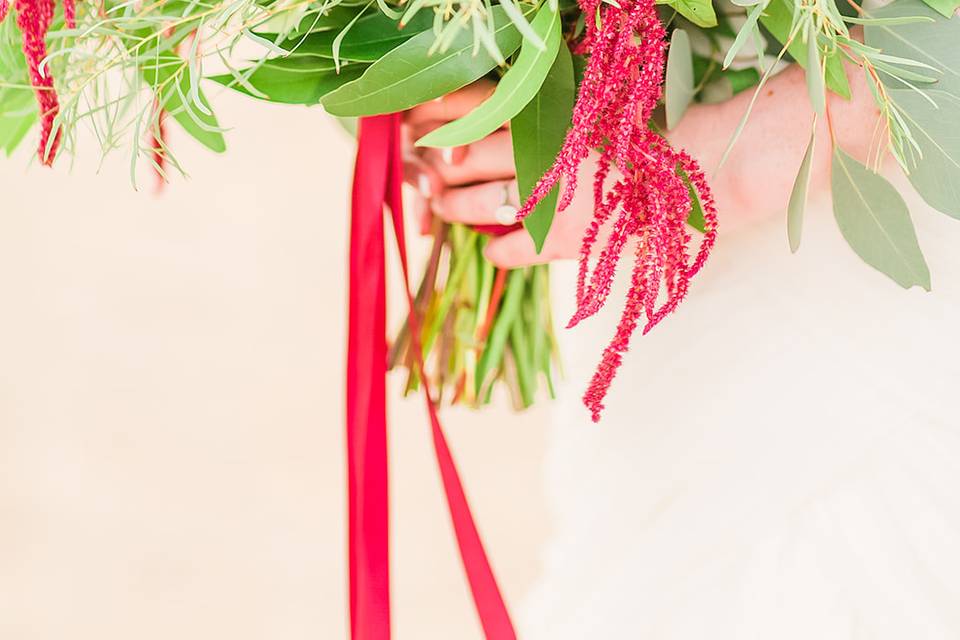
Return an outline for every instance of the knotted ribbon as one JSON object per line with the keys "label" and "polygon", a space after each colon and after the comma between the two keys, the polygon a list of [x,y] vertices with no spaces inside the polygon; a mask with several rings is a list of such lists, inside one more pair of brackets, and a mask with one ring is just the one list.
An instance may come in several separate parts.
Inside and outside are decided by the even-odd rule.
{"label": "knotted ribbon", "polygon": [[349,321],[347,367],[347,441],[349,509],[349,556],[351,636],[353,640],[389,640],[390,634],[388,475],[385,378],[387,365],[384,206],[390,209],[393,231],[396,238],[408,306],[411,343],[426,402],[436,458],[463,565],[485,636],[490,640],[515,640],[516,635],[472,516],[463,487],[434,406],[428,378],[423,374],[423,359],[419,339],[420,334],[409,281],[401,196],[402,172],[400,128],[400,113],[362,118],[359,124],[358,145],[352,196],[349,272]]}

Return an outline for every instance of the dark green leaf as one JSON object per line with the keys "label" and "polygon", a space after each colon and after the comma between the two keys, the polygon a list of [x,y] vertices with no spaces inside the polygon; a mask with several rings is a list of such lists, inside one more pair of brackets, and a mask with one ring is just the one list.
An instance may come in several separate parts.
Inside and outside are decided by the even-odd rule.
{"label": "dark green leaf", "polygon": [[[250,91],[239,83],[233,74],[225,74],[211,77],[210,79],[247,95],[279,103],[313,105],[318,104],[322,97],[339,87],[360,77],[367,65],[353,64],[344,65],[338,74],[331,59],[304,57],[297,58],[291,57],[271,60],[264,63],[253,71],[246,81],[255,89],[266,96],[265,98]],[[238,71],[242,78],[246,76],[246,71]]]}
{"label": "dark green leaf", "polygon": [[[478,79],[497,66],[496,62],[484,49],[475,54],[473,37],[469,30],[462,30],[453,40],[449,48],[443,52],[429,53],[436,36],[431,32],[420,33],[391,51],[372,65],[362,77],[341,87],[324,98],[323,103],[329,113],[341,116],[358,116],[397,112],[447,94]],[[499,6],[491,9],[495,22],[495,37],[497,46],[504,55],[512,54],[520,45],[520,34]]]}
{"label": "dark green leaf", "polygon": [[665,4],[673,8],[681,15],[696,25],[702,27],[713,27],[717,25],[717,18],[711,0],[657,0],[657,4]]}
{"label": "dark green leaf", "polygon": [[301,19],[298,26],[289,33],[291,37],[304,34],[328,31],[338,31],[350,23],[357,13],[363,10],[365,5],[353,5],[339,4],[319,14],[315,12],[308,15]]}
{"label": "dark green leaf", "polygon": [[706,223],[704,215],[703,207],[696,189],[686,173],[679,167],[677,167],[677,172],[683,180],[688,190],[691,204],[691,209],[687,219],[687,224],[703,234],[706,228]]}
{"label": "dark green leaf", "polygon": [[417,146],[449,147],[466,145],[481,139],[496,130],[522,110],[538,92],[553,65],[562,42],[559,14],[549,8],[549,4],[543,4],[530,26],[545,45],[544,49],[538,48],[534,42],[524,38],[517,60],[499,81],[493,95],[462,118],[448,123],[429,133],[416,142]]}
{"label": "dark green leaf", "polygon": [[573,69],[575,85],[578,90],[582,82],[587,64],[588,61],[585,55],[573,55],[572,58]]}
{"label": "dark green leaf", "polygon": [[[574,73],[570,52],[565,45],[560,47],[558,54],[539,92],[511,122],[511,131],[518,186],[522,201],[528,198],[540,177],[551,167],[562,145],[570,123],[575,96]],[[524,225],[534,242],[537,252],[541,250],[555,214],[558,191],[556,186],[524,220]]]}
{"label": "dark green leaf", "polygon": [[841,232],[850,246],[866,263],[880,271],[906,289],[916,285],[930,290],[930,273],[918,244],[913,224],[903,198],[887,180],[869,170],[836,146],[833,156],[831,183],[834,214]]}
{"label": "dark green leaf", "polygon": [[735,95],[745,90],[755,87],[759,82],[761,77],[759,72],[754,66],[738,70],[730,69],[722,71],[719,75],[730,82],[732,95]]}
{"label": "dark green leaf", "polygon": [[[433,12],[420,12],[406,25],[401,29],[397,21],[381,13],[374,14],[360,18],[344,36],[340,44],[339,55],[340,60],[364,62],[374,62],[390,51],[419,33],[430,29],[433,24]],[[279,43],[280,47],[291,52],[295,56],[319,56],[333,59],[333,44],[338,32],[332,31],[325,31],[304,36],[291,38]]]}

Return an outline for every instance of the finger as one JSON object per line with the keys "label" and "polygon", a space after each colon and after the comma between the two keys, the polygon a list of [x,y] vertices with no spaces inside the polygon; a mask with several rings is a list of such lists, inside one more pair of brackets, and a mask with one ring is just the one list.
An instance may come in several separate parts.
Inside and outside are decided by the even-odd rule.
{"label": "finger", "polygon": [[447,162],[441,149],[427,149],[421,156],[424,162],[430,165],[448,186],[456,186],[496,180],[505,180],[515,178],[515,169],[510,131],[498,131],[468,146],[460,162],[456,164]]}
{"label": "finger", "polygon": [[444,96],[417,106],[407,111],[404,118],[406,123],[414,127],[432,121],[443,123],[460,118],[468,113],[491,95],[496,87],[495,83],[489,80],[483,79]]}
{"label": "finger", "polygon": [[516,180],[486,182],[477,185],[445,190],[440,196],[432,199],[432,208],[434,213],[448,222],[455,222],[472,225],[514,224],[517,210],[516,204],[519,200]]}
{"label": "finger", "polygon": [[536,251],[532,240],[527,230],[523,229],[502,236],[490,239],[484,250],[484,256],[495,265],[502,268],[517,268],[530,265],[546,263],[553,259],[546,244],[539,255]]}
{"label": "finger", "polygon": [[[446,164],[455,165],[460,164],[464,159],[468,152],[468,146],[459,146],[455,147],[446,147],[438,149],[440,160]],[[407,153],[421,157],[425,156],[432,148],[428,147],[416,147],[411,144]],[[433,153],[431,157],[437,156]]]}
{"label": "finger", "polygon": [[469,148],[465,146],[460,146],[458,147],[450,147],[441,149],[441,158],[444,163],[450,165],[458,165],[462,163],[466,156]]}
{"label": "finger", "polygon": [[415,156],[406,156],[403,161],[403,181],[415,188],[419,193],[421,197],[428,200],[444,190],[444,181],[438,172],[429,164]]}
{"label": "finger", "polygon": [[432,218],[429,201],[417,190],[410,196],[411,200],[411,211],[418,228],[420,235],[429,235],[431,230],[432,222]]}
{"label": "finger", "polygon": [[[444,125],[449,124],[449,121],[433,120],[418,124],[415,126],[407,127],[409,137],[413,144],[417,142],[428,134]],[[509,120],[496,129],[498,130],[509,130]],[[431,147],[422,147],[426,149]]]}

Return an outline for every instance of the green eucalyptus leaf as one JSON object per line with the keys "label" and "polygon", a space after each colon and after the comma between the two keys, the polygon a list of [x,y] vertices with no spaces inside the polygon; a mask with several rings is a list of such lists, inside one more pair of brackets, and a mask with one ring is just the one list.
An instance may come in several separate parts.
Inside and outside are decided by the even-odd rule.
{"label": "green eucalyptus leaf", "polygon": [[[427,11],[418,14],[401,29],[397,21],[381,13],[360,17],[344,35],[339,48],[339,58],[343,60],[363,62],[373,62],[419,33],[430,29],[433,24],[433,15]],[[338,33],[330,31],[325,31],[304,36],[291,38],[279,43],[279,46],[297,56],[319,56],[333,59],[333,45]]]}
{"label": "green eucalyptus leaf", "polygon": [[664,96],[667,128],[672,130],[680,121],[695,93],[692,55],[689,37],[683,29],[677,28],[673,32],[670,42],[665,74]]}
{"label": "green eucalyptus leaf", "polygon": [[[167,54],[143,61],[141,68],[146,83],[154,89],[160,107],[173,117],[189,135],[208,148],[219,153],[225,151],[226,145],[218,123],[203,92],[198,89],[194,90],[195,98],[187,99],[191,94],[191,82],[186,63],[182,58],[173,54]],[[194,104],[193,99],[200,103]]]}
{"label": "green eucalyptus leaf", "polygon": [[910,90],[890,91],[893,100],[906,120],[913,138],[919,147],[920,154],[908,168],[908,177],[916,190],[930,206],[955,218],[960,218],[960,98],[942,91],[929,90],[924,93],[936,106],[922,96]]}
{"label": "green eucalyptus leaf", "polygon": [[[883,83],[892,89],[898,87],[909,86],[913,86],[912,83],[927,84],[931,84],[937,82],[937,78],[917,73],[877,60],[873,60],[872,63],[875,68],[883,73],[879,74]],[[891,81],[891,79],[896,79],[896,81]]]}
{"label": "green eucalyptus leaf", "polygon": [[906,289],[916,285],[930,291],[930,273],[919,246],[914,228],[905,202],[893,186],[885,179],[855,160],[836,146],[833,155],[831,182],[834,215],[843,236],[854,251],[869,265],[877,269]]}
{"label": "green eucalyptus leaf", "polygon": [[945,17],[949,18],[953,17],[958,8],[960,8],[960,0],[923,0],[927,5],[932,8]]}
{"label": "green eucalyptus leaf", "polygon": [[673,8],[682,16],[698,26],[706,28],[717,26],[717,18],[711,0],[657,0],[657,4],[664,4]]}
{"label": "green eucalyptus leaf", "polygon": [[924,22],[933,22],[930,18],[918,16],[911,16],[884,18],[868,17],[870,18],[862,18],[855,16],[844,16],[844,21],[848,23],[863,25],[890,25],[895,26],[905,24]]}
{"label": "green eucalyptus leaf", "polygon": [[416,142],[417,146],[444,147],[462,146],[481,139],[496,130],[522,110],[538,92],[553,65],[562,42],[561,24],[558,12],[550,8],[549,4],[544,4],[530,25],[545,45],[545,49],[538,48],[535,43],[524,38],[517,60],[504,75],[498,83],[495,91],[488,99],[462,118],[448,123],[426,135]]}
{"label": "green eucalyptus leaf", "polygon": [[[539,179],[552,165],[561,148],[570,124],[575,97],[574,70],[570,52],[564,44],[560,49],[546,78],[536,96],[511,121],[511,132],[518,186],[522,202],[528,198]],[[533,240],[537,253],[541,250],[554,218],[559,188],[555,187],[524,220],[524,225]]]}
{"label": "green eucalyptus leaf", "polygon": [[787,214],[787,221],[788,239],[791,252],[796,252],[800,245],[804,215],[808,193],[812,160],[815,146],[816,119],[814,119],[809,141],[793,186],[789,200]]}
{"label": "green eucalyptus leaf", "polygon": [[[349,64],[342,66],[338,74],[332,60],[307,56],[270,59],[254,69],[246,79],[247,83],[262,95],[252,92],[237,82],[234,74],[226,74],[210,77],[211,80],[250,96],[276,103],[314,105],[319,103],[322,97],[339,87],[358,78],[367,67],[360,64]],[[246,70],[237,72],[242,76],[246,76]]]}
{"label": "green eucalyptus leaf", "polygon": [[[931,22],[915,22],[897,25],[883,24],[866,26],[864,32],[865,43],[869,46],[881,50],[883,54],[926,64],[939,72],[935,89],[949,93],[960,98],[960,58],[957,54],[960,41],[960,18],[946,19],[919,0],[899,0],[872,13],[870,17],[887,18],[918,16],[930,18]],[[897,82],[889,85],[893,89],[903,88]],[[881,74],[881,79],[885,81],[890,80]]]}
{"label": "green eucalyptus leaf", "polygon": [[355,16],[353,20],[349,23],[334,36],[331,45],[331,55],[334,61],[336,71],[339,72],[342,64],[340,54],[340,48],[343,41],[355,25],[362,17],[365,10],[372,4],[372,0],[367,4],[362,11]]}
{"label": "green eucalyptus leaf", "polygon": [[739,30],[733,43],[727,53],[723,62],[723,69],[727,69],[733,61],[736,56],[746,43],[755,33],[758,28],[757,22],[765,7],[763,3],[758,0],[756,5],[751,8],[746,20]]}
{"label": "green eucalyptus leaf", "polygon": [[[340,116],[358,116],[397,112],[447,94],[478,79],[497,66],[496,61],[485,51],[475,52],[473,35],[468,31],[461,30],[445,51],[430,53],[436,37],[432,32],[420,33],[391,51],[368,68],[364,75],[325,96],[322,103],[329,113]],[[500,7],[493,7],[492,12],[495,23],[494,35],[498,48],[506,55],[512,54],[521,44],[520,34]]]}
{"label": "green eucalyptus leaf", "polygon": [[894,73],[903,74],[902,70],[879,74],[898,109],[911,138],[919,148],[919,154],[913,154],[912,163],[906,167],[911,184],[930,206],[953,217],[960,218],[960,126],[960,58],[957,54],[960,38],[960,18],[947,19],[919,0],[899,0],[876,11],[870,16],[885,20],[909,17],[924,17],[929,21],[895,25],[887,24],[866,25],[864,33],[866,45],[881,50],[886,59],[910,60],[933,68],[937,73],[937,82],[923,86],[922,93],[905,88],[890,76]]}
{"label": "green eucalyptus leaf", "polygon": [[807,37],[807,62],[806,75],[808,94],[814,111],[819,115],[823,115],[825,108],[825,98],[824,77],[821,65],[821,58],[817,38],[817,34],[812,20],[808,24]]}
{"label": "green eucalyptus leaf", "polygon": [[[793,23],[793,3],[786,0],[771,0],[760,18],[762,24],[778,42],[784,45],[790,36]],[[849,84],[842,62],[842,55],[839,50],[835,50],[825,58],[825,79],[827,88],[844,98],[848,100],[851,96]],[[808,52],[804,43],[801,38],[795,37],[787,50],[800,66],[807,70],[808,64]]]}

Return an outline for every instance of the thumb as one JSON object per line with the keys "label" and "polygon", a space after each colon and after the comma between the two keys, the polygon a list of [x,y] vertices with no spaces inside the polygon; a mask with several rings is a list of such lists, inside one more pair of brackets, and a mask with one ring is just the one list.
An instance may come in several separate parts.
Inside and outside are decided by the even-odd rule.
{"label": "thumb", "polygon": [[491,238],[484,249],[484,256],[495,265],[502,268],[514,268],[536,264],[541,264],[550,262],[553,258],[549,250],[549,242],[544,246],[541,252],[537,253],[532,239],[525,229],[518,230],[499,237]]}

